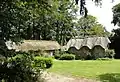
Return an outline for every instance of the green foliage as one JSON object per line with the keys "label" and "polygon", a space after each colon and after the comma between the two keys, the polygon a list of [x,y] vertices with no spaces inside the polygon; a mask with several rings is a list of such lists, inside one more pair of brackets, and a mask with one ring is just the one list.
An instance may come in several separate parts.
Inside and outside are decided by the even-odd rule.
{"label": "green foliage", "polygon": [[78,60],[93,60],[95,58],[91,55],[82,56],[80,55],[75,55],[75,59]]}
{"label": "green foliage", "polygon": [[115,29],[114,28],[113,33],[110,37],[110,41],[111,41],[110,45],[110,49],[114,49],[115,53],[115,56],[113,56],[117,59],[120,59],[120,49],[119,51],[120,47],[120,43],[119,45],[120,39],[120,28],[116,28],[118,29]]}
{"label": "green foliage", "polygon": [[57,4],[53,6],[55,6],[55,7],[57,11],[56,10],[53,14],[52,12],[54,18],[52,18],[52,20],[50,21],[52,21],[54,26],[51,27],[53,28],[54,27],[53,31],[54,31],[53,35],[51,36],[54,37],[55,40],[62,45],[66,44],[66,43],[74,34],[74,24],[73,20],[77,20],[75,19],[75,15],[74,15],[76,11],[73,10],[75,10],[75,6],[73,1],[69,0],[62,0],[60,1],[54,1],[54,4]]}
{"label": "green foliage", "polygon": [[41,66],[38,70],[37,67],[37,66],[32,67],[34,66],[32,66],[33,62],[36,62],[32,59],[35,58],[30,54],[28,54],[24,52],[25,53],[16,53],[15,56],[6,58],[7,59],[2,62],[0,62],[0,80],[4,80],[6,82],[17,82],[15,81],[20,82],[39,82],[39,79],[37,78],[40,78],[41,73],[40,73],[42,69],[40,68],[42,68]]}
{"label": "green foliage", "polygon": [[33,54],[28,53],[24,52],[18,52],[13,55],[13,56],[5,58],[0,57],[1,58],[0,65],[0,81],[3,80],[6,82],[15,82],[13,81],[22,82],[41,82],[42,78],[41,79],[41,74],[45,68],[46,69],[47,69],[51,67],[53,63],[52,60],[52,58],[46,58],[38,56],[36,56]]}
{"label": "green foliage", "polygon": [[99,75],[100,81],[103,82],[107,81],[110,82],[119,82],[120,80],[120,73],[107,73]]}
{"label": "green foliage", "polygon": [[82,17],[78,20],[77,27],[78,30],[83,29],[90,28],[94,26],[97,22],[96,19],[97,18],[91,15],[88,15],[86,18]]}
{"label": "green foliage", "polygon": [[99,24],[95,24],[92,28],[88,30],[88,31],[91,37],[92,36],[100,36],[98,37],[103,36],[108,36],[109,34],[110,33],[106,31],[105,33],[105,27],[104,29],[103,25]]}
{"label": "green foliage", "polygon": [[99,24],[97,21],[96,17],[90,15],[89,14],[86,18],[82,17],[79,19],[76,25],[77,32],[76,32],[78,37],[82,38],[83,36],[83,38],[86,37],[91,37],[98,36],[96,37],[104,36],[108,36],[109,35],[109,31],[108,33],[105,28],[104,29],[103,25]]}
{"label": "green foliage", "polygon": [[105,58],[99,58],[95,60],[111,60],[111,59],[107,57]]}
{"label": "green foliage", "polygon": [[54,57],[55,59],[59,59],[61,56],[61,54],[63,54],[62,50],[60,51],[56,50],[58,51],[55,51],[54,55],[55,53]]}
{"label": "green foliage", "polygon": [[25,0],[17,0],[3,1],[4,0],[0,1],[0,26],[1,24],[0,33],[0,39],[5,40],[10,40],[16,42],[20,41],[23,39],[48,40],[54,40],[58,41],[61,45],[63,45],[73,36],[74,32],[74,24],[73,20],[75,20],[75,12],[77,12],[76,7],[75,9],[74,1],[68,0],[64,0],[60,1],[56,0],[35,0],[31,1]]}
{"label": "green foliage", "polygon": [[[116,28],[118,29],[113,29],[112,33],[113,31],[113,35],[110,36],[111,44],[110,43],[110,48],[115,50],[115,54],[116,53],[114,57],[117,59],[120,59],[120,49],[119,51],[120,47],[119,43],[120,41],[120,28]],[[116,25],[120,27],[120,3],[116,5],[112,8],[113,14],[113,18],[112,22],[115,26]]]}
{"label": "green foliage", "polygon": [[55,60],[56,59],[60,59],[61,55],[57,54],[58,55],[54,55]]}
{"label": "green foliage", "polygon": [[112,58],[114,58],[115,53],[114,50],[106,50],[105,55],[105,57]]}
{"label": "green foliage", "polygon": [[71,54],[63,54],[62,56],[61,54],[60,60],[74,60],[75,59],[75,55]]}
{"label": "green foliage", "polygon": [[78,60],[85,59],[81,57],[81,55],[75,54],[75,60]]}
{"label": "green foliage", "polygon": [[34,56],[34,61],[35,61],[33,65],[34,66],[41,67],[47,69],[51,67],[53,63],[52,59],[50,58],[46,58],[38,56],[36,56],[35,58]]}
{"label": "green foliage", "polygon": [[87,55],[85,59],[86,60],[93,60],[95,58],[91,55]]}
{"label": "green foliage", "polygon": [[113,18],[112,22],[115,26],[116,25],[120,26],[120,18],[119,20],[120,14],[120,3],[116,5],[112,8],[113,14]]}

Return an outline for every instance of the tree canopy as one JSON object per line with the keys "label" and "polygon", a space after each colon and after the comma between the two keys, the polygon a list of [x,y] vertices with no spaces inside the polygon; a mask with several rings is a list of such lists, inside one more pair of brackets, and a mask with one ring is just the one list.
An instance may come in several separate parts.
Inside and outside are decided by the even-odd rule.
{"label": "tree canopy", "polygon": [[115,26],[116,25],[120,26],[120,3],[116,5],[112,8],[113,14],[113,20],[112,22]]}
{"label": "tree canopy", "polygon": [[71,37],[72,37],[74,24],[73,20],[75,19],[75,14],[73,13],[77,12],[77,10],[75,6],[75,2],[68,0],[57,0],[59,1],[53,0],[45,0],[47,1],[41,0],[35,0],[31,1],[25,0],[16,0],[10,1],[12,0],[7,1],[1,1],[0,4],[0,26],[0,39],[5,40],[11,40],[15,42],[19,41],[23,39],[43,40],[54,40],[58,41],[62,46],[64,42]]}
{"label": "tree canopy", "polygon": [[82,17],[77,21],[76,28],[77,32],[77,36],[87,37],[91,37],[98,36],[98,37],[103,36],[108,36],[109,33],[105,30],[105,27],[101,24],[97,22],[97,18],[91,15],[86,16],[88,17]]}
{"label": "tree canopy", "polygon": [[[118,29],[113,29],[112,34],[110,38],[111,41],[110,48],[114,49],[116,54],[115,57],[116,58],[120,58],[120,54],[119,56],[120,52],[120,49],[119,51],[120,47],[120,43],[119,45],[120,41],[120,28],[116,28]],[[113,14],[113,18],[112,22],[115,26],[116,25],[120,27],[120,3],[116,5],[112,8]]]}
{"label": "tree canopy", "polygon": [[[0,40],[6,42],[6,41],[19,42],[24,39],[30,40],[28,39],[37,40],[55,40],[59,42],[63,46],[66,41],[66,40],[71,38],[74,32],[73,30],[74,24],[73,19],[75,19],[75,15],[76,9],[73,1],[69,0],[0,0]],[[34,66],[35,61],[36,62],[33,58],[35,57],[30,53],[31,54],[25,53],[17,53],[13,50],[10,50],[10,51],[5,47],[1,47],[1,44],[0,46],[0,81],[11,82],[17,82],[15,81],[22,82],[37,82],[39,74],[41,70],[41,69],[39,68],[43,66],[38,67]],[[41,65],[42,64],[40,62],[39,65]]]}

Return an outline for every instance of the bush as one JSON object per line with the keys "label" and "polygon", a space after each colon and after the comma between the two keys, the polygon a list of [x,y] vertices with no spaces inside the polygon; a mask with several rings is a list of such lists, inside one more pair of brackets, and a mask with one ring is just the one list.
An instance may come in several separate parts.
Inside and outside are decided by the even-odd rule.
{"label": "bush", "polygon": [[75,59],[78,60],[91,60],[95,58],[90,54],[91,55],[87,55],[83,57],[84,56],[79,55],[75,55]]}
{"label": "bush", "polygon": [[71,54],[63,54],[62,56],[61,54],[60,60],[74,60],[75,59],[75,55]]}
{"label": "bush", "polygon": [[79,55],[75,55],[75,60],[80,60],[81,58],[81,56]]}
{"label": "bush", "polygon": [[86,60],[93,60],[94,58],[95,57],[91,55],[87,55],[85,59]]}
{"label": "bush", "polygon": [[61,56],[59,55],[54,55],[55,60],[56,59],[60,59]]}
{"label": "bush", "polygon": [[2,62],[0,62],[0,81],[3,80],[1,81],[8,82],[39,82],[39,80],[41,73],[40,75],[41,69],[39,68],[40,69],[35,69],[37,68],[32,66],[33,62],[34,62],[33,57],[31,54],[23,53],[20,54],[20,51],[19,54],[17,54],[14,56],[6,58],[7,59]]}
{"label": "bush", "polygon": [[105,57],[107,58],[99,58],[96,60],[110,60],[112,59]]}
{"label": "bush", "polygon": [[106,50],[105,53],[105,57],[112,58],[113,58],[115,54],[114,50]]}
{"label": "bush", "polygon": [[34,66],[35,66],[47,69],[51,67],[53,64],[52,58],[46,58],[38,56],[36,56],[35,58],[34,56],[35,63],[34,61]]}

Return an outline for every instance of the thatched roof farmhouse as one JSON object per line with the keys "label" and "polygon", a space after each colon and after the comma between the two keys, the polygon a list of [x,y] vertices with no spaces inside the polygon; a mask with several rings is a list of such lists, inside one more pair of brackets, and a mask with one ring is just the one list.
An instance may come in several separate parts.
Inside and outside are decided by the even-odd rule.
{"label": "thatched roof farmhouse", "polygon": [[110,40],[106,37],[92,37],[92,38],[78,39],[70,39],[67,44],[66,46],[66,50],[70,53],[71,53],[82,56],[82,57],[86,57],[87,55],[91,55],[90,54],[95,56],[96,57],[103,57],[104,53],[105,55],[105,50],[109,49],[108,48],[108,44],[110,43]]}

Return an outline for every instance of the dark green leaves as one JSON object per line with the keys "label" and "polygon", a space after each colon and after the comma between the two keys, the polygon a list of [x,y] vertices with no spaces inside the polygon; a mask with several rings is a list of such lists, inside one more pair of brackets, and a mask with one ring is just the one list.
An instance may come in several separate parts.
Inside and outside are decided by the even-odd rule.
{"label": "dark green leaves", "polygon": [[116,25],[120,26],[120,4],[115,5],[112,9],[113,13],[113,19],[112,23],[115,25]]}

